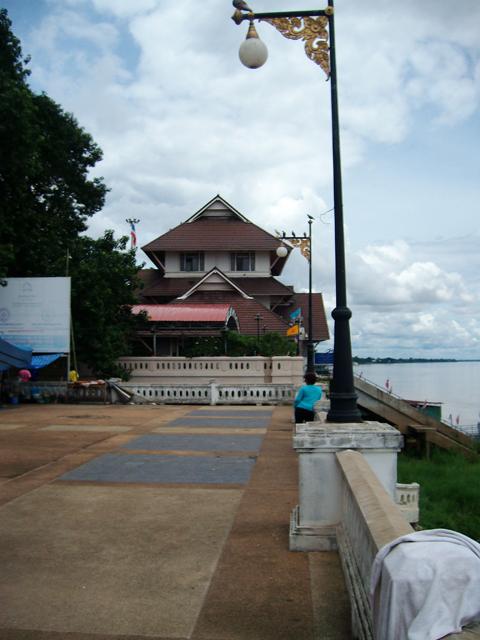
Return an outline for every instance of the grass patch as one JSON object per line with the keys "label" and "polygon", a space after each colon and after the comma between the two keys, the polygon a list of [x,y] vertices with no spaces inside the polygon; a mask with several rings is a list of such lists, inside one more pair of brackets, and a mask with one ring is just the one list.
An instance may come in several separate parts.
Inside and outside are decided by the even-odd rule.
{"label": "grass patch", "polygon": [[466,460],[461,454],[434,449],[430,460],[416,458],[403,453],[398,456],[398,482],[405,483],[416,482],[420,483],[420,525],[423,529],[440,528],[451,529],[462,533],[476,540],[480,540],[480,462]]}

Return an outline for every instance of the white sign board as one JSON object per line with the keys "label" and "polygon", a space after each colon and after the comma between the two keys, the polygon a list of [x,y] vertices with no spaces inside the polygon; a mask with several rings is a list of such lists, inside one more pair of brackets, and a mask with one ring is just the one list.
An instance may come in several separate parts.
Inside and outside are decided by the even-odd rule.
{"label": "white sign board", "polygon": [[9,342],[20,347],[28,348],[37,353],[68,353],[70,341],[70,301],[71,281],[69,277],[60,277],[42,278],[6,278],[7,285],[0,288],[0,336]]}

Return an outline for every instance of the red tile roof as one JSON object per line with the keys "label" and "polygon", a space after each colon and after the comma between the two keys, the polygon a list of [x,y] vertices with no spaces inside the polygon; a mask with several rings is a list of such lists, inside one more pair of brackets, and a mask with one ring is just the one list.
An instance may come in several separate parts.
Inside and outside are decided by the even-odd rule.
{"label": "red tile roof", "polygon": [[161,272],[157,268],[153,269],[152,267],[148,269],[139,269],[138,276],[143,283],[144,287],[149,286],[154,282],[161,278]]}
{"label": "red tile roof", "polygon": [[150,321],[163,322],[221,322],[226,323],[231,307],[229,304],[149,304],[145,305],[136,305],[132,307],[132,311],[135,315],[145,310]]}
{"label": "red tile roof", "polygon": [[[199,281],[199,278],[164,278],[159,270],[151,269],[149,270],[140,270],[139,275],[145,286],[138,292],[139,298],[142,302],[148,303],[148,299],[152,297],[169,297],[174,298],[186,292]],[[153,277],[149,272],[154,272],[157,277]]]}
{"label": "red tile roof", "polygon": [[270,332],[278,332],[285,334],[288,324],[285,320],[256,301],[251,299],[246,299],[233,293],[225,291],[225,292],[217,291],[219,292],[199,292],[192,295],[185,304],[190,304],[200,302],[206,302],[207,299],[217,303],[221,302],[229,304],[236,312],[239,322],[239,329],[240,333],[248,335],[257,335],[257,327],[256,314],[261,315],[260,326],[261,333],[265,325],[265,331]]}
{"label": "red tile roof", "polygon": [[284,284],[272,277],[246,277],[242,278],[230,278],[232,282],[249,295],[277,295],[288,296],[293,294],[293,288]]}
{"label": "red tile roof", "polygon": [[274,251],[283,243],[278,239],[251,222],[244,222],[238,219],[227,220],[223,219],[200,218],[194,222],[181,224],[141,248],[148,254],[163,251],[212,251],[219,250],[228,251],[235,250],[252,251],[259,250]]}

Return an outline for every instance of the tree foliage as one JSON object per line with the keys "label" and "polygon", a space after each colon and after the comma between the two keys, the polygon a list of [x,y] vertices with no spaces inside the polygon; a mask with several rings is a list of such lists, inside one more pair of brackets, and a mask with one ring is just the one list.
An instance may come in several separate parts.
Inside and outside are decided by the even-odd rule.
{"label": "tree foliage", "polygon": [[46,94],[36,95],[28,85],[27,59],[23,60],[20,42],[11,31],[11,23],[5,10],[0,10],[0,200],[2,211],[2,224],[0,228],[0,276],[59,275],[60,265],[65,265],[66,250],[87,227],[86,220],[103,207],[106,191],[102,178],[91,178],[88,173],[102,157],[102,153],[89,134],[79,126],[73,115],[66,112]]}
{"label": "tree foliage", "polygon": [[135,291],[140,284],[137,278],[138,269],[133,251],[126,252],[127,236],[115,241],[112,231],[106,231],[102,237],[96,240],[84,236],[78,239],[71,254],[70,271],[72,278],[72,316],[76,351],[81,360],[89,366],[95,374],[102,376],[119,375],[124,372],[116,367],[115,360],[121,355],[129,355],[133,336],[136,330],[145,327],[148,323],[146,317],[133,315],[130,311],[130,306],[136,302]]}
{"label": "tree foliage", "polygon": [[0,12],[0,208],[2,215],[0,230],[0,277],[65,276],[67,268],[72,279],[72,313],[77,360],[88,364],[94,374],[104,376],[116,373],[115,359],[128,353],[129,338],[137,325],[145,319],[131,314],[129,306],[135,302],[134,292],[139,284],[136,277],[139,268],[135,263],[134,252],[126,251],[127,237],[115,241],[112,231],[106,231],[98,241],[81,234],[86,231],[88,219],[103,207],[107,189],[102,178],[91,178],[90,171],[102,157],[101,150],[88,133],[81,128],[75,118],[45,94],[36,95],[28,85],[28,59],[23,59],[20,42],[12,32],[7,12],[3,8]]}
{"label": "tree foliage", "polygon": [[267,333],[260,336],[257,341],[257,337],[240,334],[234,331],[226,331],[223,337],[215,337],[193,338],[186,340],[181,354],[187,357],[210,357],[227,355],[233,357],[255,356],[256,355],[268,357],[286,355],[292,356],[296,354],[296,345],[292,340],[276,332]]}

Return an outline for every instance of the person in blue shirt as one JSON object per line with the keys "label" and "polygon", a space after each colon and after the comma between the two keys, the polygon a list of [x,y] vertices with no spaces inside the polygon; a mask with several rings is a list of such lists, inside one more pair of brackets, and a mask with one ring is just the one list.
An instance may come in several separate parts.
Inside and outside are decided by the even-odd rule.
{"label": "person in blue shirt", "polygon": [[306,384],[299,389],[294,400],[295,416],[295,424],[313,421],[315,416],[314,406],[322,397],[322,388],[315,386],[316,376],[314,372],[307,372],[304,377],[305,382]]}

